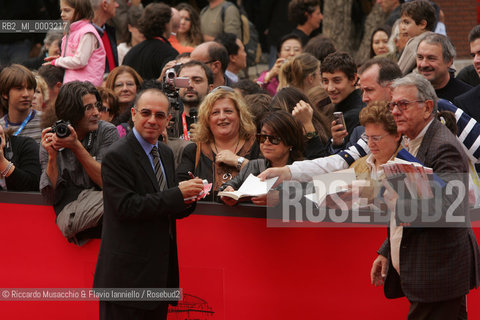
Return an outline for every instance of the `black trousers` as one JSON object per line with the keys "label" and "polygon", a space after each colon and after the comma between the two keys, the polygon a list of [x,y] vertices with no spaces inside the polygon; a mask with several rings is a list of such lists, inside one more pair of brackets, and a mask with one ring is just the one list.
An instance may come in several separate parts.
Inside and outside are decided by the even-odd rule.
{"label": "black trousers", "polygon": [[168,302],[161,302],[157,308],[153,310],[146,310],[128,307],[106,301],[100,301],[99,306],[99,320],[166,320],[168,311]]}
{"label": "black trousers", "polygon": [[446,301],[431,303],[427,303],[411,302],[409,313],[407,319],[410,320],[467,320],[466,296],[462,296],[462,297]]}

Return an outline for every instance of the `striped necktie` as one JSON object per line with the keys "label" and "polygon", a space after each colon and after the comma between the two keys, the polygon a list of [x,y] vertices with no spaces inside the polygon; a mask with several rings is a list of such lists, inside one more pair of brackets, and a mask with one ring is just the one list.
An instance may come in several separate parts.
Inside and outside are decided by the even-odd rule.
{"label": "striped necktie", "polygon": [[157,180],[159,184],[160,190],[161,191],[165,190],[167,186],[166,184],[166,180],[162,171],[159,158],[158,149],[155,145],[151,151],[151,155],[153,159],[154,168]]}

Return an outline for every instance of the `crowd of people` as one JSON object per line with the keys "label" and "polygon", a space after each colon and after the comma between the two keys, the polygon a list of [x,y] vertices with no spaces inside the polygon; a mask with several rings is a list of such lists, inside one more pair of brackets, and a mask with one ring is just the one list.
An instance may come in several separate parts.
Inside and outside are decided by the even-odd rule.
{"label": "crowd of people", "polygon": [[[268,194],[247,199],[256,205],[277,206],[281,200],[281,182],[288,180],[309,181],[316,175],[352,167],[357,175],[375,182],[367,197],[371,201],[378,196],[384,176],[382,165],[402,154],[408,153],[448,183],[462,173],[467,194],[456,209],[467,218],[461,228],[426,228],[421,221],[400,221],[398,216],[390,220],[389,235],[372,267],[372,284],[385,284],[387,297],[407,296],[411,304],[409,319],[422,319],[421,314],[435,314],[435,319],[452,319],[465,313],[465,294],[480,283],[480,252],[468,219],[468,207],[480,207],[480,181],[476,164],[480,162],[479,86],[480,68],[480,25],[473,27],[468,38],[474,66],[456,76],[454,62],[456,51],[439,19],[444,13],[428,0],[377,1],[388,19],[371,33],[370,59],[359,65],[350,54],[338,51],[333,40],[315,32],[322,22],[321,3],[316,0],[291,0],[285,8],[295,27],[281,36],[271,52],[272,65],[253,80],[248,79],[244,11],[235,4],[222,0],[210,0],[202,11],[185,2],[173,7],[160,2],[143,6],[140,1],[90,0],[60,0],[60,16],[67,26],[63,34],[53,30],[44,38],[44,47],[37,57],[7,60],[2,55],[0,77],[0,191],[39,191],[54,208],[59,229],[70,242],[80,245],[92,238],[103,237],[94,285],[98,287],[178,287],[175,220],[192,213],[204,180],[212,184],[212,191],[203,199],[237,206],[238,201],[216,195],[220,191],[236,191],[251,173],[264,178],[278,177],[277,186]],[[448,208],[437,208],[432,201],[411,200],[387,190],[383,197],[388,212],[440,210],[444,216]],[[101,302],[100,313],[103,319],[124,317],[136,313],[128,308],[154,309],[153,316],[165,317],[165,304],[116,304]],[[144,274],[137,282],[111,276],[108,270],[120,260],[130,264],[135,256],[153,260],[151,264],[124,271]],[[167,252],[161,259],[144,247],[156,241],[148,235],[161,232],[156,252]],[[440,197],[450,204],[453,196],[442,191]],[[151,268],[159,268],[159,276],[153,274]]]}

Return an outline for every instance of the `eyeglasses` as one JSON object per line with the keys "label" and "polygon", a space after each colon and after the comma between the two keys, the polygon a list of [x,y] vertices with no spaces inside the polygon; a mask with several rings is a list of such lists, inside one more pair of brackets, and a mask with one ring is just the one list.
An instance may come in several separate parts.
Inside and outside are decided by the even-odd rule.
{"label": "eyeglasses", "polygon": [[403,100],[396,102],[392,102],[388,104],[388,107],[391,112],[393,111],[395,107],[399,107],[397,108],[401,111],[404,111],[408,109],[409,105],[416,102],[420,103],[421,102],[426,102],[422,100],[414,100],[412,101]]}
{"label": "eyeglasses", "polygon": [[381,135],[374,135],[370,136],[364,133],[361,136],[362,139],[368,142],[370,140],[376,143],[377,143],[386,136],[389,134]]}
{"label": "eyeglasses", "polygon": [[[150,118],[152,115],[152,111],[148,109],[143,109],[139,110],[135,108],[135,110],[139,111],[140,115],[145,118]],[[163,112],[155,112],[154,115],[156,120],[163,120],[167,118],[167,115]]]}
{"label": "eyeglasses", "polygon": [[256,134],[256,138],[259,143],[266,143],[264,142],[268,139],[269,140],[271,144],[276,145],[280,144],[282,140],[280,137],[272,136],[274,135],[260,134]]}
{"label": "eyeglasses", "polygon": [[102,105],[102,106],[98,108],[99,112],[106,112],[110,113],[111,109],[111,108],[106,107]]}
{"label": "eyeglasses", "polygon": [[84,110],[86,111],[90,111],[94,109],[95,107],[99,112],[100,110],[100,108],[103,107],[102,103],[98,101],[96,103],[92,104],[88,104],[84,106]]}

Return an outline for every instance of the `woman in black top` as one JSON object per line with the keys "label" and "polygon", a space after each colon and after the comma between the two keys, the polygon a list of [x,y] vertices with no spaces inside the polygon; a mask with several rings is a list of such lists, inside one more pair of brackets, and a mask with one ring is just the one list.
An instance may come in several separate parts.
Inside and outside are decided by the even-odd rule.
{"label": "woman in black top", "polygon": [[[269,167],[281,167],[290,164],[294,161],[303,160],[303,150],[304,144],[302,130],[302,126],[292,115],[280,109],[269,114],[263,119],[260,133],[256,136],[257,140],[260,145],[260,150],[264,158],[249,161],[236,177],[225,183],[220,189],[222,191],[235,191],[240,187],[250,174],[257,175]],[[268,205],[275,205],[279,200],[279,191],[274,191],[267,196],[266,195],[250,198],[253,203],[259,205],[266,205],[268,200]],[[221,197],[222,201],[229,205],[235,205],[237,201],[228,197]]]}

